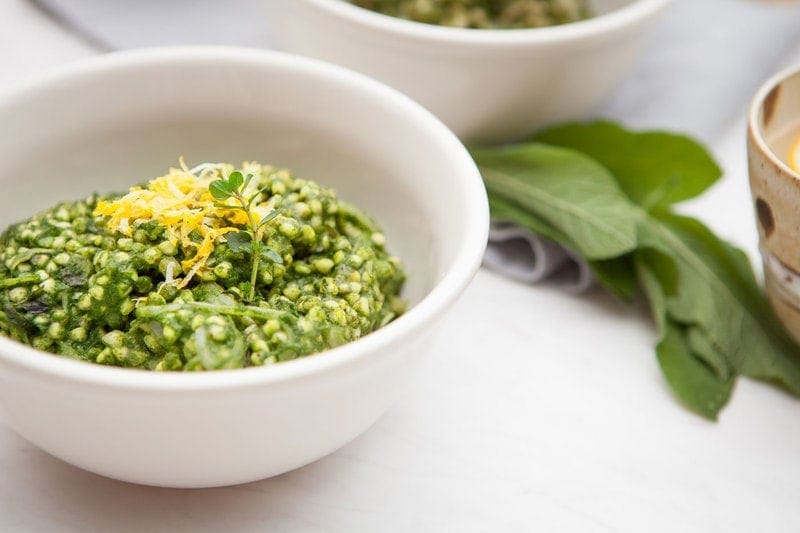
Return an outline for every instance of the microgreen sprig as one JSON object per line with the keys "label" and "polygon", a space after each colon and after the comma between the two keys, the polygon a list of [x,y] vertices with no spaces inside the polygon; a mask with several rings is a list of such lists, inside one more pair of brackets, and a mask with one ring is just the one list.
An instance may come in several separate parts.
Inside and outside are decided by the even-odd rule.
{"label": "microgreen sprig", "polygon": [[240,171],[234,171],[229,174],[227,178],[220,178],[210,183],[209,192],[216,200],[225,201],[233,198],[239,205],[231,205],[224,203],[214,204],[220,208],[243,211],[247,217],[247,229],[227,236],[228,247],[234,252],[250,251],[252,259],[252,266],[250,284],[249,301],[254,300],[259,264],[262,256],[276,263],[283,263],[282,258],[273,250],[262,245],[263,233],[267,224],[280,214],[280,210],[276,209],[257,222],[253,208],[256,198],[261,194],[262,190],[257,190],[254,194],[247,196],[246,191],[254,176],[249,173],[245,178]]}

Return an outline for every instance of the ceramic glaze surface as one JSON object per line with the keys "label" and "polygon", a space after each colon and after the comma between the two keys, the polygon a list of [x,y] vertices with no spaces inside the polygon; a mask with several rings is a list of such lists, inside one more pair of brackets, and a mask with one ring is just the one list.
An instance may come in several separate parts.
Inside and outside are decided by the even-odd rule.
{"label": "ceramic glaze surface", "polygon": [[750,184],[760,241],[760,249],[763,260],[767,295],[778,316],[795,339],[800,341],[800,209],[800,176],[786,164],[787,137],[800,123],[800,71],[786,71],[767,82],[759,91],[752,106],[748,131],[748,156]]}
{"label": "ceramic glaze surface", "polygon": [[464,141],[476,143],[494,143],[518,139],[548,123],[581,117],[604,100],[628,72],[643,45],[649,25],[670,0],[609,0],[592,2],[591,10],[599,15],[586,21],[552,27],[520,30],[467,30],[411,22],[372,12],[340,0],[271,0],[267,4],[269,30],[277,45],[286,50],[330,61],[370,75],[406,93],[437,115]]}
{"label": "ceramic glaze surface", "polygon": [[378,83],[338,67],[279,53],[240,49],[176,48],[113,54],[56,71],[0,96],[0,158],[5,162],[0,172],[0,224],[7,225],[61,199],[80,197],[92,191],[122,190],[173,163],[180,154],[190,161],[259,159],[271,161],[336,189],[345,198],[375,214],[407,269],[409,312],[386,327],[355,342],[307,358],[268,367],[181,375],[112,368],[60,358],[0,337],[0,400],[8,422],[17,432],[51,454],[93,472],[130,482],[175,487],[204,487],[236,484],[272,476],[309,463],[335,450],[369,427],[388,407],[428,347],[440,317],[464,289],[479,266],[488,230],[488,206],[479,173],[463,146],[438,120],[407,98]]}

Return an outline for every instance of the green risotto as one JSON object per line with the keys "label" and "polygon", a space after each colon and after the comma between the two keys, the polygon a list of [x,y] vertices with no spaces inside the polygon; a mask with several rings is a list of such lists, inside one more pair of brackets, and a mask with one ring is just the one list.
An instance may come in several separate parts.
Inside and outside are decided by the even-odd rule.
{"label": "green risotto", "polygon": [[533,28],[557,25],[576,21],[588,18],[589,14],[586,0],[349,0],[355,5],[392,16],[424,23],[464,28],[487,29],[514,29]]}
{"label": "green risotto", "polygon": [[346,343],[382,327],[405,310],[399,293],[405,278],[398,259],[386,252],[384,235],[371,219],[354,207],[339,200],[332,190],[294,176],[288,171],[247,162],[238,170],[227,164],[204,164],[189,170],[185,165],[123,195],[91,196],[83,200],[62,203],[6,230],[0,237],[0,333],[45,351],[96,363],[153,370],[213,370],[265,365],[301,357]]}

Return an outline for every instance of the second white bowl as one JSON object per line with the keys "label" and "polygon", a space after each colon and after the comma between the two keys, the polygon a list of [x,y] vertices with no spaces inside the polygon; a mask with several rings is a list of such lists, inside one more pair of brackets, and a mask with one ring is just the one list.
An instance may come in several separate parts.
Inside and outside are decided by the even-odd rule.
{"label": "second white bowl", "polygon": [[343,0],[268,0],[267,24],[277,44],[285,50],[327,60],[370,75],[408,94],[437,115],[460,137],[467,142],[493,143],[518,139],[547,123],[561,120],[579,118],[606,98],[629,70],[640,51],[649,23],[672,0],[595,0],[590,3],[597,16],[589,20],[553,27],[516,30],[482,30],[451,28],[406,21],[359,8]]}

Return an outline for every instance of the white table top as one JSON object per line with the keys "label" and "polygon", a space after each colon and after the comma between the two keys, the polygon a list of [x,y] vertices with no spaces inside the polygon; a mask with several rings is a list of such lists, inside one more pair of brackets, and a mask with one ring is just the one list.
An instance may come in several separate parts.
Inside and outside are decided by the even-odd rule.
{"label": "white table top", "polygon": [[[400,400],[372,429],[335,454],[295,472],[250,485],[213,490],[185,491],[146,488],[112,481],[75,469],[41,452],[0,423],[0,531],[459,531],[573,531],[790,532],[800,528],[800,402],[770,387],[742,379],[718,425],[709,423],[679,407],[666,388],[654,356],[655,331],[642,307],[627,307],[599,291],[584,297],[571,297],[547,286],[523,287],[482,270],[446,321],[440,341]],[[21,0],[1,0],[0,5],[0,87],[42,69],[94,53]],[[735,126],[713,146],[727,173],[725,179],[687,209],[756,257],[755,234],[746,182],[742,117],[732,117]]]}

